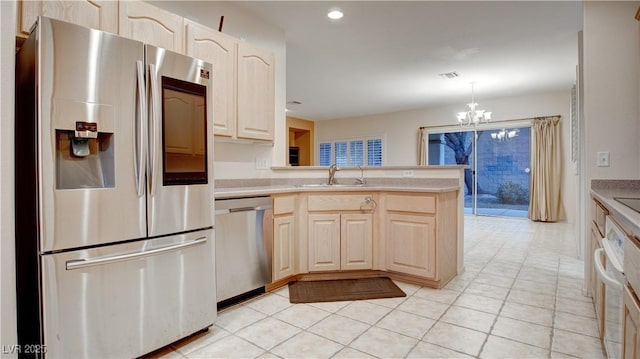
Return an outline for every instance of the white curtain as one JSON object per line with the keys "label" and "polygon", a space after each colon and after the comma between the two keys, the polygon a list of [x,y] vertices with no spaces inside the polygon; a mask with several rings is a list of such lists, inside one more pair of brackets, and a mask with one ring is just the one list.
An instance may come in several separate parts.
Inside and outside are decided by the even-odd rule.
{"label": "white curtain", "polygon": [[427,138],[428,134],[426,128],[419,128],[418,135],[418,165],[422,166],[426,166],[428,163],[426,154],[428,141]]}
{"label": "white curtain", "polygon": [[561,193],[560,189],[561,185],[561,169],[560,116],[534,118],[533,125],[533,145],[531,182],[530,189],[529,218],[535,221],[554,222],[560,220],[562,215]]}

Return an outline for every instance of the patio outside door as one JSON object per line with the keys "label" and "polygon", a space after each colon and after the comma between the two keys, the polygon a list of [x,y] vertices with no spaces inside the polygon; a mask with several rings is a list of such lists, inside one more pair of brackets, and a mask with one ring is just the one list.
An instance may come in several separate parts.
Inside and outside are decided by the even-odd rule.
{"label": "patio outside door", "polygon": [[471,167],[465,171],[465,213],[469,214],[514,217],[527,217],[529,201],[530,167],[531,144],[530,139],[530,126],[483,130],[475,130],[443,132],[433,132],[429,134],[429,165],[440,165],[466,164]]}

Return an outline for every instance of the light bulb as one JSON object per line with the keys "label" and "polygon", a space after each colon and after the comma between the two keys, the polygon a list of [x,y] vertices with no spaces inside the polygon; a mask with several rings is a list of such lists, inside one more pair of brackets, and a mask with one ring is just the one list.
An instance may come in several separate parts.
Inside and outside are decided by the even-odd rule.
{"label": "light bulb", "polygon": [[333,9],[335,10],[332,10],[327,14],[328,18],[329,18],[333,20],[337,20],[341,19],[344,15],[344,14],[341,10],[337,9]]}

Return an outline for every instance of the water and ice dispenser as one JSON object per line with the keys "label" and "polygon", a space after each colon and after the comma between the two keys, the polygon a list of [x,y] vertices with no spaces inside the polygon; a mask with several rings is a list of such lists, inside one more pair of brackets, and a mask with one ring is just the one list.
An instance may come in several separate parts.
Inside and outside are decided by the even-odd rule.
{"label": "water and ice dispenser", "polygon": [[[58,121],[54,120],[56,148],[56,189],[108,188],[115,187],[113,125],[111,119],[106,118],[103,122],[99,120],[101,116],[87,116],[90,121],[68,121],[77,116],[71,116],[64,119],[60,116]],[[79,107],[93,108],[92,104],[82,104],[86,106],[70,106]],[[86,111],[95,114],[96,111]]]}

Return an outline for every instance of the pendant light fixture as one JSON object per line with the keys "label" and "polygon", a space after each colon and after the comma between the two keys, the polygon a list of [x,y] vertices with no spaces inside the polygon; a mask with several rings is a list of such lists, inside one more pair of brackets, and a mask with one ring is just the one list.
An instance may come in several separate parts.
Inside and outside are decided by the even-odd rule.
{"label": "pendant light fixture", "polygon": [[495,140],[502,141],[506,141],[510,140],[519,135],[519,129],[502,129],[494,133],[493,131],[491,134],[491,138]]}
{"label": "pendant light fixture", "polygon": [[467,104],[469,110],[465,112],[459,112],[457,115],[458,123],[462,126],[472,126],[477,127],[481,123],[488,123],[491,118],[492,112],[488,112],[483,110],[477,109],[478,104],[475,102],[474,93],[474,86],[475,82],[471,82],[471,103]]}

